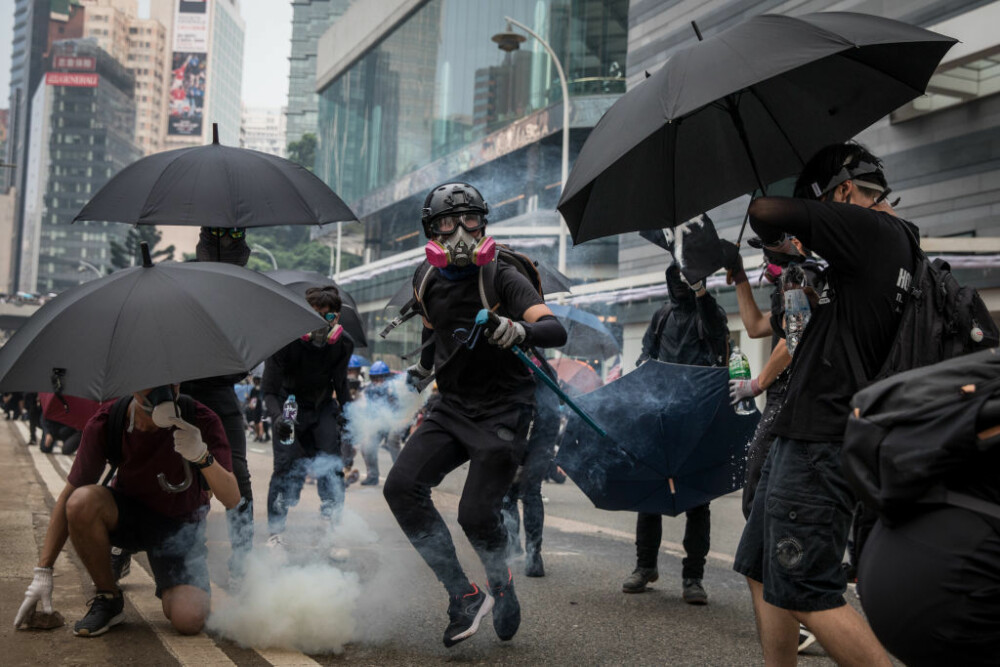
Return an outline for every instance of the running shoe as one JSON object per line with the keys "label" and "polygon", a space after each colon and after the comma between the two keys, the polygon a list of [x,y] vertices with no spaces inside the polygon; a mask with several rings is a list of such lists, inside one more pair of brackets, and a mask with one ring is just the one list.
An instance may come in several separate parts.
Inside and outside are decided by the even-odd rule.
{"label": "running shoe", "polygon": [[471,636],[476,633],[483,618],[493,609],[494,601],[492,597],[478,588],[475,583],[472,583],[472,591],[462,596],[453,596],[449,604],[448,613],[450,621],[443,637],[444,647],[449,648]]}
{"label": "running shoe", "polygon": [[89,609],[86,615],[74,625],[74,635],[84,637],[95,637],[103,634],[113,626],[124,621],[124,600],[121,592],[100,591],[88,603]]}
{"label": "running shoe", "polygon": [[519,628],[521,617],[519,604],[514,590],[512,574],[509,567],[507,581],[500,585],[491,586],[491,593],[495,601],[493,609],[493,623],[497,635],[502,641],[507,641],[513,638]]}
{"label": "running shoe", "polygon": [[807,630],[804,625],[800,624],[799,629],[799,639],[797,652],[801,653],[817,641],[814,634]]}

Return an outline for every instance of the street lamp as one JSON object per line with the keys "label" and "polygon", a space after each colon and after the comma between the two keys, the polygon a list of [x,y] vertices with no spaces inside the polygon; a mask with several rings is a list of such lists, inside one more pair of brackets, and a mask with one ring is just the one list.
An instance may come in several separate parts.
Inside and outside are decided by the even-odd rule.
{"label": "street lamp", "polygon": [[[507,22],[507,31],[503,33],[498,33],[491,38],[501,50],[509,53],[520,48],[520,44],[526,41],[525,37],[512,31],[512,26],[516,26],[530,35],[538,41],[550,56],[557,70],[561,86],[563,101],[562,141],[561,180],[560,193],[564,189],[567,181],[569,168],[569,132],[570,102],[566,77],[561,62],[549,44],[527,26],[509,17],[504,17]],[[558,242],[558,262],[557,267],[560,272],[566,274],[566,236],[568,229],[560,213],[560,230]]]}
{"label": "street lamp", "polygon": [[81,259],[82,260],[78,260],[79,265],[78,272],[81,272],[88,269],[93,271],[95,273],[97,278],[100,278],[104,275],[98,267],[93,264]]}
{"label": "street lamp", "polygon": [[273,270],[278,271],[278,265],[275,258],[271,252],[265,247],[258,243],[254,243],[252,246],[252,250],[262,252],[266,254],[269,257],[273,267]]}

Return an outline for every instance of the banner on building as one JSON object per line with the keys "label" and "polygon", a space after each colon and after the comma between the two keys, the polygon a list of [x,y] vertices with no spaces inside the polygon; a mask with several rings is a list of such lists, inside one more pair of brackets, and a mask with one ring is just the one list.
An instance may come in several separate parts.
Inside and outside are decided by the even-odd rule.
{"label": "banner on building", "polygon": [[46,72],[46,84],[52,86],[87,87],[97,87],[99,82],[99,75],[95,73],[61,72]]}
{"label": "banner on building", "polygon": [[59,55],[55,55],[52,60],[52,69],[59,70],[88,71],[96,71],[96,58],[91,56]]}
{"label": "banner on building", "polygon": [[172,70],[172,78],[170,83],[168,135],[201,136],[203,124],[203,108],[205,96],[207,71],[208,31],[208,18],[205,0],[177,0],[175,16]]}

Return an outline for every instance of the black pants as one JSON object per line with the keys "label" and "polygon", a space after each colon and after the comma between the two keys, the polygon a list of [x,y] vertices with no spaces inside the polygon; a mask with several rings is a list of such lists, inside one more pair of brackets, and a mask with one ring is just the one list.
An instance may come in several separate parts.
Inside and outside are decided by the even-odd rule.
{"label": "black pants", "polygon": [[532,410],[530,405],[517,405],[499,414],[473,420],[447,400],[441,400],[407,442],[386,480],[383,492],[390,508],[403,531],[452,596],[468,592],[469,583],[458,559],[449,530],[431,500],[431,489],[439,485],[446,475],[467,461],[470,465],[458,509],[458,521],[484,565],[490,583],[504,582],[507,575],[506,558],[507,535],[501,517],[501,504],[524,454]]}
{"label": "black pants", "polygon": [[[683,544],[686,555],[682,562],[682,578],[703,579],[706,557],[710,548],[710,506],[706,504],[686,511],[686,523]],[[657,558],[662,538],[662,515],[639,513],[637,519],[636,537],[637,567],[656,568]]]}
{"label": "black pants", "polygon": [[343,505],[344,495],[343,464],[340,455],[340,430],[337,420],[339,410],[334,403],[329,402],[318,408],[305,405],[300,405],[295,431],[295,441],[288,445],[281,444],[275,428],[273,435],[273,471],[268,494],[268,524],[271,535],[284,531],[288,508],[298,503],[307,473],[316,477],[318,494],[321,500],[321,512],[325,517],[335,518]]}
{"label": "black pants", "polygon": [[528,552],[540,551],[543,536],[544,516],[544,506],[542,501],[541,486],[553,460],[556,438],[560,425],[558,412],[549,413],[536,414],[530,438],[527,445],[527,453],[519,475],[504,498],[503,507],[503,514],[511,546],[519,542],[519,521],[517,499],[521,500],[523,508],[525,535],[525,547]]}

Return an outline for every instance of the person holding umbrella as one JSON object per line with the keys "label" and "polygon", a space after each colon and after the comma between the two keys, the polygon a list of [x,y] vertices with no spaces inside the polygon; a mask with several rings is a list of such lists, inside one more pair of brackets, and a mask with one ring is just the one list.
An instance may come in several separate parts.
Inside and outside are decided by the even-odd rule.
{"label": "person holding umbrella", "polygon": [[[496,636],[505,641],[512,639],[520,626],[520,608],[506,561],[507,537],[501,517],[501,504],[522,461],[532,418],[535,386],[527,369],[509,349],[515,345],[556,347],[566,343],[565,331],[529,280],[510,264],[496,261],[496,245],[485,233],[489,208],[481,193],[468,183],[451,182],[433,188],[426,197],[421,219],[427,243],[428,267],[420,267],[414,277],[422,276],[420,289],[415,289],[423,316],[423,348],[419,362],[409,369],[415,381],[425,381],[434,370],[441,398],[408,440],[387,478],[382,492],[400,527],[446,589],[449,597],[448,622],[442,641],[449,648],[473,635],[491,609]],[[431,491],[447,474],[468,461],[469,471],[457,514],[459,522],[485,568],[489,589],[484,591],[470,581],[458,559],[449,530],[432,502]],[[480,278],[493,274],[499,324],[482,336],[472,324],[483,307]],[[455,335],[468,335],[463,343]]]}
{"label": "person holding umbrella", "polygon": [[791,234],[829,262],[827,287],[794,354],[786,401],[771,430],[776,436],[762,471],[752,509],[736,554],[734,569],[748,578],[766,662],[794,662],[799,622],[808,627],[838,664],[890,665],[890,660],[866,622],[844,599],[846,575],[841,566],[853,514],[854,496],[841,470],[840,453],[852,395],[861,387],[856,371],[871,379],[879,371],[892,345],[917,259],[912,238],[918,237],[918,229],[898,217],[886,198],[890,191],[880,160],[857,143],[844,143],[825,146],[807,162],[797,180],[794,198],[764,197],[754,201],[749,211],[751,225],[768,248],[791,253]]}
{"label": "person holding umbrella", "polygon": [[[230,449],[219,417],[202,404],[195,403],[192,423],[177,415],[172,397],[178,385],[133,392],[122,434],[108,434],[114,402],[104,405],[88,423],[66,484],[53,509],[39,561],[13,625],[32,624],[39,601],[44,613],[52,613],[53,567],[68,537],[98,589],[85,616],[74,625],[74,634],[83,637],[96,637],[124,620],[124,600],[113,575],[110,554],[112,545],[147,553],[164,614],[178,634],[192,635],[201,632],[210,608],[210,584],[206,557],[205,518],[209,508],[209,491],[227,508],[235,507],[240,499],[237,482],[231,471]],[[198,469],[205,485],[195,482],[182,491],[169,491],[156,480],[159,472],[171,479],[182,478],[188,465]],[[98,484],[109,460],[109,440],[115,436],[121,440],[117,474],[108,487]]]}
{"label": "person holding umbrella", "polygon": [[[344,498],[344,468],[341,456],[341,431],[342,409],[351,399],[347,378],[347,366],[353,350],[353,342],[337,322],[342,300],[335,286],[308,288],[305,297],[310,306],[328,321],[326,325],[286,345],[265,362],[262,390],[265,407],[272,420],[273,470],[268,493],[268,547],[284,549],[283,534],[289,507],[297,503],[307,474],[316,477],[322,515],[332,523],[338,521]],[[291,395],[295,395],[298,414],[293,424],[283,417],[283,406]],[[346,557],[345,550],[335,548],[330,551],[331,558],[338,560]]]}
{"label": "person holding umbrella", "polygon": [[[669,300],[654,316],[643,338],[642,351],[636,365],[640,365],[649,359],[672,363],[702,366],[722,366],[726,364],[729,333],[726,315],[701,281],[689,286],[677,263],[673,263],[665,270]],[[710,512],[708,503],[686,511],[686,523],[683,543],[686,554],[682,564],[682,599],[690,605],[707,605],[708,597],[702,583],[706,558],[710,545]],[[624,593],[641,593],[647,591],[647,584],[658,580],[657,558],[662,537],[662,515],[638,512],[636,528],[636,567],[621,585]]]}

